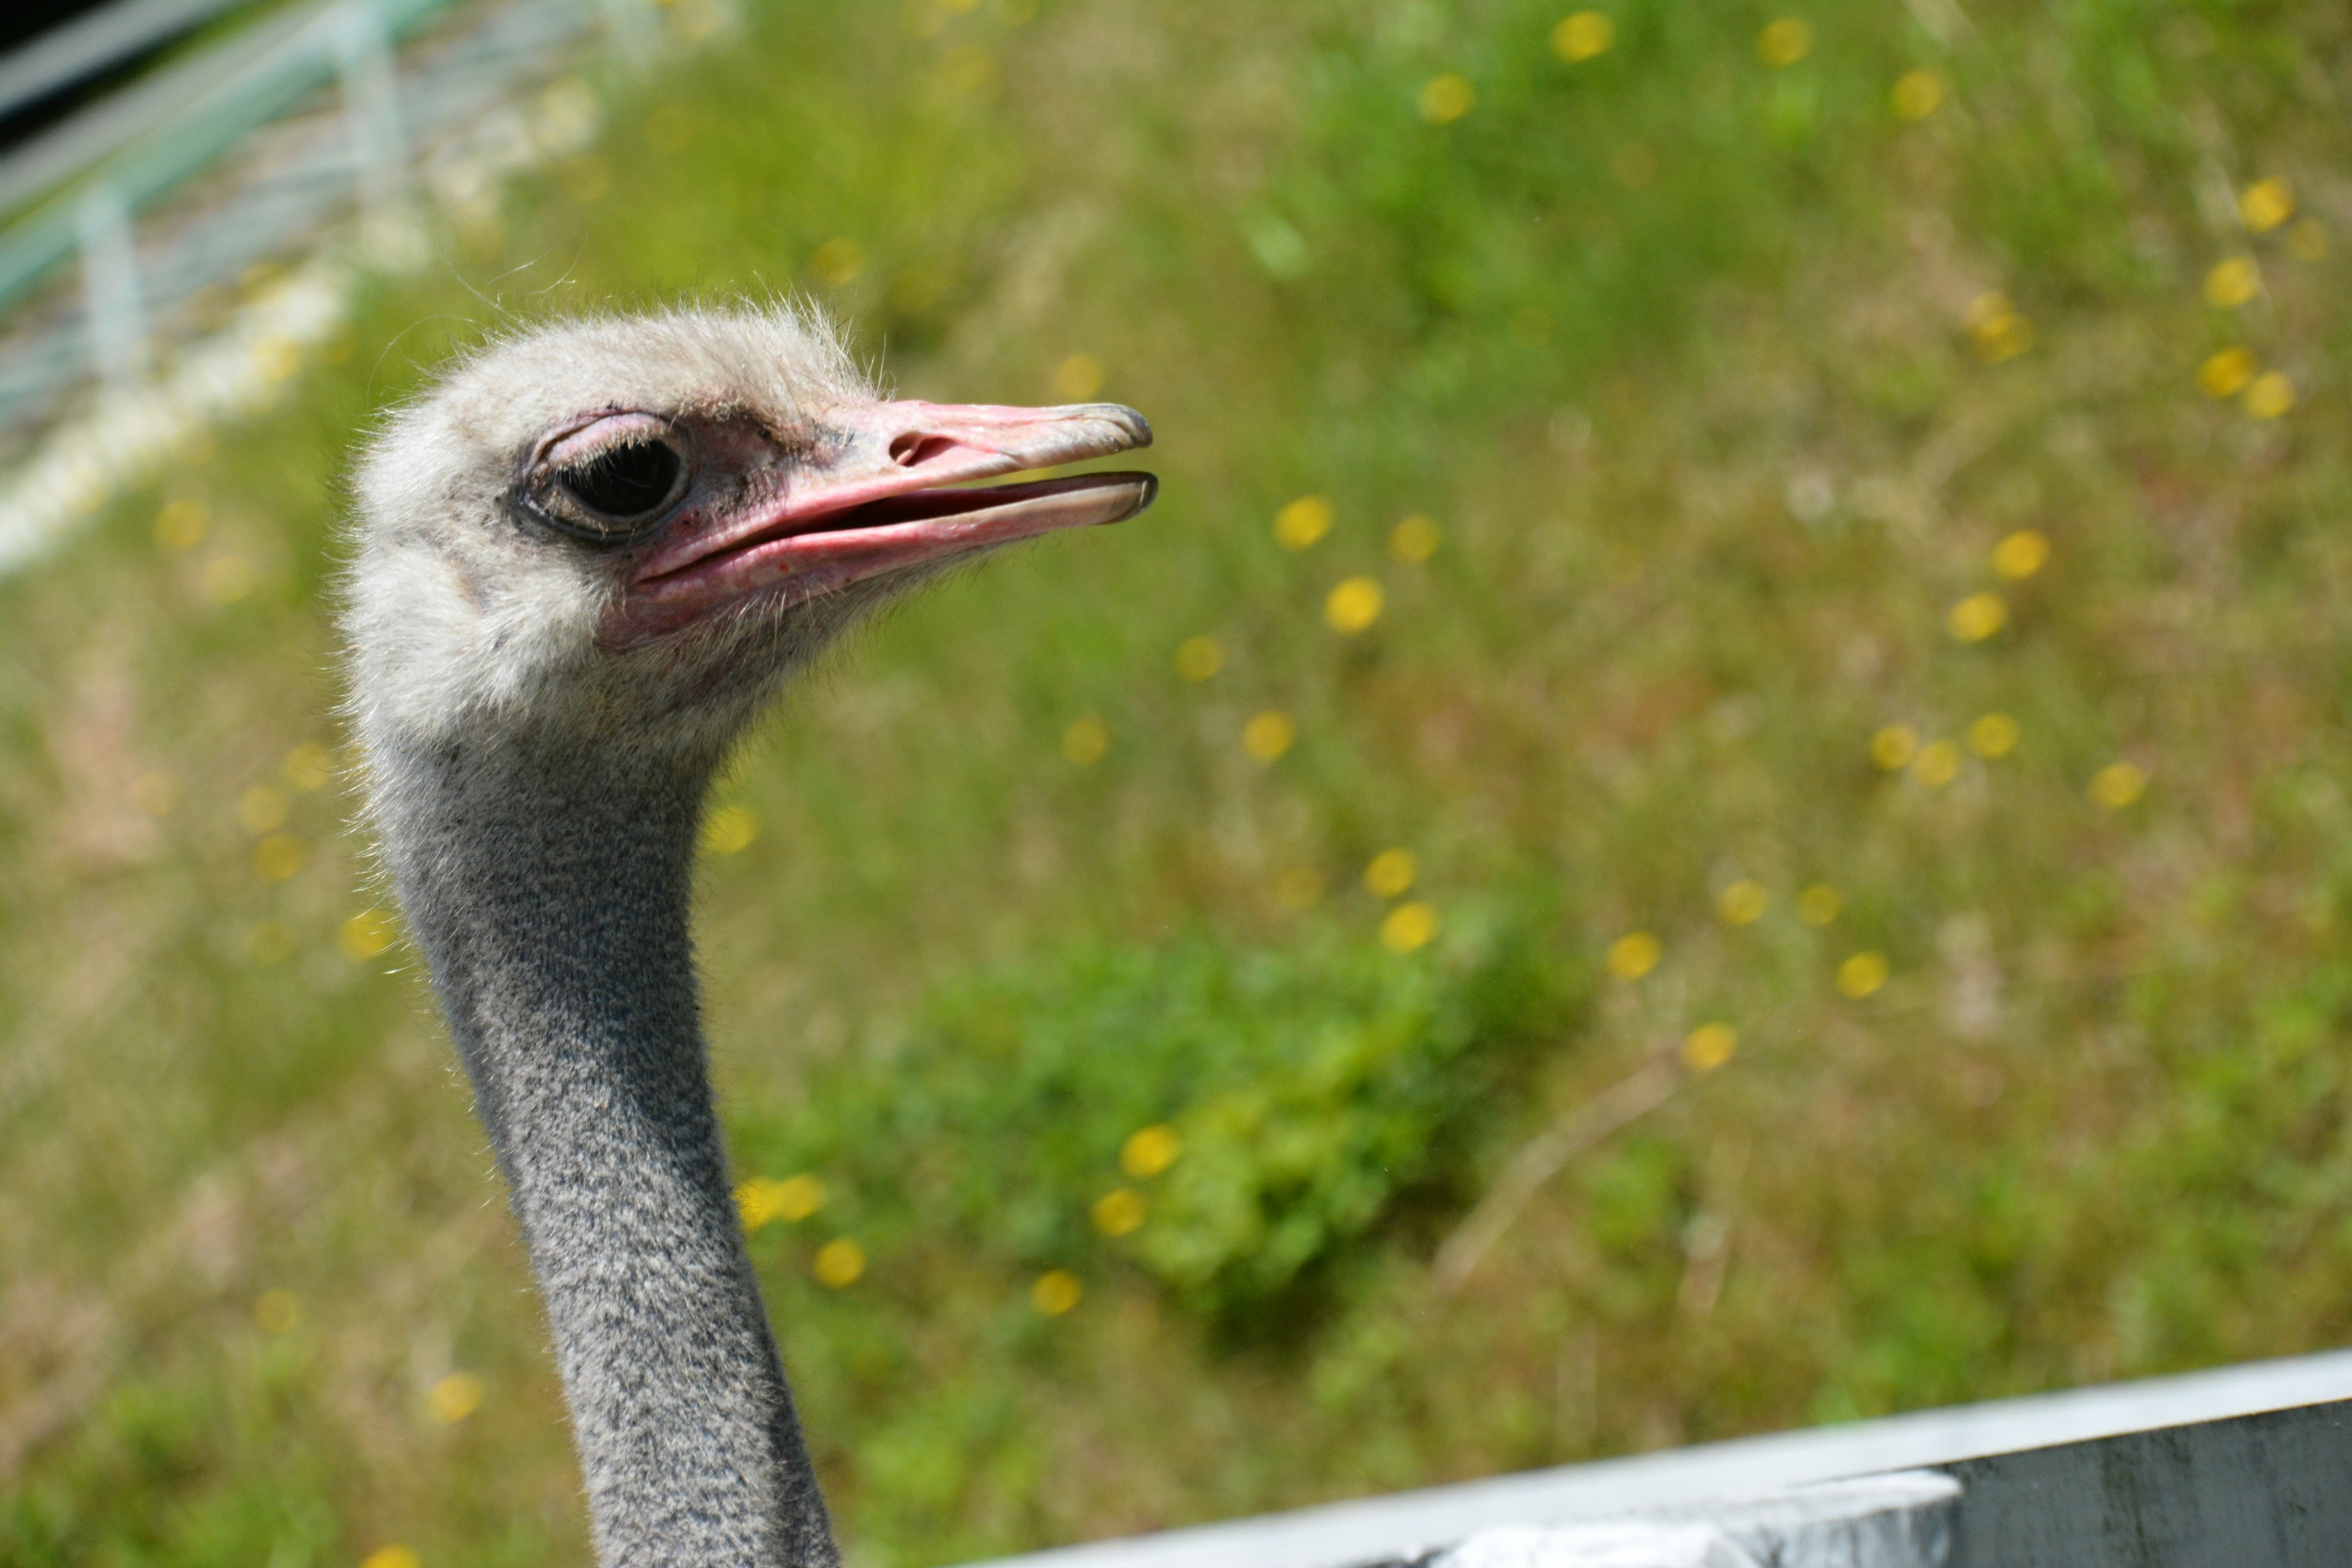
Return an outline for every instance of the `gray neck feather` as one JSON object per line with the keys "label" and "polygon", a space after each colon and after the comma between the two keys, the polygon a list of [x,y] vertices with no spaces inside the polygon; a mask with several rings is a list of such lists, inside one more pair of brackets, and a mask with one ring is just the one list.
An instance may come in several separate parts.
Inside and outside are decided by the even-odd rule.
{"label": "gray neck feather", "polygon": [[685,763],[512,742],[407,752],[374,738],[376,810],[402,901],[424,948],[516,1210],[549,1316],[592,1508],[598,1556],[605,1567],[828,1568],[837,1562],[822,1501],[737,1222],[708,1079],[688,921],[695,837],[711,758]]}

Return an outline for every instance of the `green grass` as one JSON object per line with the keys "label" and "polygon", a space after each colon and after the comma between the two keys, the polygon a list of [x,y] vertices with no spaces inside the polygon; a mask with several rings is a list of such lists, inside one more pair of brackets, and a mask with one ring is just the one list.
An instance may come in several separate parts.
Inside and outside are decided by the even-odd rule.
{"label": "green grass", "polygon": [[[433,1568],[586,1560],[558,1395],[518,1247],[413,960],[341,949],[372,895],[341,785],[296,789],[289,751],[338,743],[327,594],[352,436],[450,351],[515,316],[803,287],[827,297],[911,395],[1047,401],[1078,353],[1156,423],[1162,502],[1134,525],[1040,544],[909,605],[803,690],[725,787],[757,837],[709,863],[705,942],[727,1115],[748,1175],[823,1178],[825,1206],[753,1238],[844,1532],[861,1563],[912,1565],[1660,1445],[2326,1347],[2352,1330],[2352,409],[2347,17],[2301,5],[1807,5],[1811,50],[1784,68],[1758,58],[1769,8],[1613,3],[1614,46],[1571,67],[1546,44],[1563,5],[982,2],[968,13],[824,3],[770,6],[715,49],[616,90],[607,139],[377,298],[282,409],[233,432],[0,597],[0,1557],[28,1564],[342,1564],[402,1542]],[[1738,1053],[1549,1181],[1455,1294],[1430,1263],[1523,1142],[1712,1021],[1738,1029]],[[1437,937],[1393,953],[1365,865],[1407,847]],[[2281,417],[2200,392],[2200,365],[2235,344],[2294,385]],[[1300,494],[1330,498],[1329,536],[1288,552],[1271,521]],[[1356,574],[1384,589],[1373,626],[1335,633],[1325,598]],[[2263,178],[2291,182],[2294,218],[2250,234],[2233,202]],[[1182,1153],[1156,1175],[1121,1172],[1126,1140],[1166,1123]],[[2246,255],[2263,289],[2234,309],[2206,302],[2208,270]],[[211,524],[193,548],[158,545],[158,509],[197,499]],[[1297,744],[1268,765],[1240,737],[1268,709],[1295,716]],[[1924,120],[1891,111],[1896,80],[1924,68],[1950,89]],[[2012,582],[1991,556],[2018,530],[2049,538],[2048,564]],[[480,1408],[443,1424],[427,1395],[451,1372],[481,1379]],[[1641,979],[1612,977],[1603,955],[1636,930],[1664,950]],[[1987,712],[2015,717],[2015,751],[1984,759],[1959,744]],[[1882,769],[1873,738],[1895,726],[1951,747]],[[854,1284],[818,1282],[818,1248],[848,1238],[867,1260]],[[1415,104],[1448,71],[1475,102],[1444,125]],[[2103,806],[2091,783],[2119,761],[2146,777],[2137,800]],[[1125,1186],[1150,1217],[1110,1237],[1089,1216]],[[1988,592],[2006,620],[1966,642],[1947,616]],[[1178,645],[1210,636],[1225,658],[1205,681],[1177,673]],[[1408,513],[1439,526],[1425,562],[1389,551]],[[1892,973],[1858,999],[1835,976],[1866,951]],[[1032,1291],[1058,1269],[1083,1293],[1050,1317]],[[1087,766],[1063,752],[1082,719],[1109,737]],[[1739,881],[1767,894],[1750,923],[1719,913]],[[1828,925],[1798,917],[1813,884],[1841,895]]]}

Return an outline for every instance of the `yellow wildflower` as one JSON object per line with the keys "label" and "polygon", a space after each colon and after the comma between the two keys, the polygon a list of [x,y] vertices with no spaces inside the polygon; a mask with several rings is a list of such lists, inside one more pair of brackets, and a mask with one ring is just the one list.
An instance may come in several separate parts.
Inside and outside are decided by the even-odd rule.
{"label": "yellow wildflower", "polygon": [[1912,764],[1913,774],[1929,788],[1942,788],[1955,778],[1961,764],[1960,748],[1949,740],[1939,740],[1924,746]]}
{"label": "yellow wildflower", "polygon": [[1222,669],[1225,656],[1222,646],[1214,637],[1201,635],[1189,638],[1179,646],[1175,657],[1175,667],[1181,679],[1196,683],[1208,680]]}
{"label": "yellow wildflower", "polygon": [[1346,636],[1363,632],[1379,618],[1384,606],[1384,593],[1378,580],[1359,574],[1344,580],[1333,588],[1326,600],[1325,617],[1332,628]]}
{"label": "yellow wildflower", "polygon": [[724,806],[711,813],[703,824],[700,833],[701,847],[709,852],[722,856],[730,856],[740,852],[757,838],[758,824],[756,815],[748,807],[740,804]]}
{"label": "yellow wildflower", "polygon": [[2269,419],[2279,417],[2293,408],[2296,401],[2296,392],[2290,379],[2281,372],[2272,371],[2256,377],[2244,393],[2243,403],[2248,412],[2258,418]]}
{"label": "yellow wildflower", "polygon": [[288,752],[281,764],[281,770],[291,786],[299,793],[311,793],[330,783],[334,776],[335,765],[332,754],[322,745],[313,742],[298,744]]}
{"label": "yellow wildflower", "polygon": [[346,956],[355,961],[363,961],[380,955],[393,944],[395,933],[392,921],[380,910],[372,908],[354,914],[342,922],[338,931],[338,945]]}
{"label": "yellow wildflower", "polygon": [[1417,862],[1411,851],[1402,848],[1393,848],[1380,853],[1369,863],[1363,875],[1365,888],[1379,897],[1391,899],[1398,897],[1410,889],[1417,878]]}
{"label": "yellow wildflower", "polygon": [[1293,745],[1297,737],[1297,723],[1291,716],[1278,710],[1266,710],[1248,720],[1243,731],[1243,744],[1248,754],[1262,764],[1270,764],[1282,757]]}
{"label": "yellow wildflower", "polygon": [[1969,307],[1968,321],[1972,341],[1980,359],[1990,364],[2019,356],[2032,347],[2035,335],[2032,323],[2018,312],[2007,296],[1997,291],[1979,295]]}
{"label": "yellow wildflower", "polygon": [[1143,1194],[1130,1187],[1118,1187],[1106,1194],[1092,1205],[1091,1217],[1095,1228],[1104,1236],[1113,1237],[1124,1237],[1140,1228],[1148,1217],[1148,1203]]}
{"label": "yellow wildflower", "polygon": [[2231,397],[2246,388],[2254,378],[2257,367],[2255,358],[2246,348],[2234,346],[2219,351],[2207,358],[2200,367],[2198,378],[2200,387],[2208,396],[2218,400]]}
{"label": "yellow wildflower", "polygon": [[398,1544],[386,1544],[378,1548],[362,1560],[361,1568],[422,1568],[422,1560],[413,1549]]}
{"label": "yellow wildflower", "polygon": [[290,816],[290,802],[283,793],[271,786],[264,784],[251,787],[240,796],[237,812],[239,825],[249,834],[257,836],[268,833],[283,826]]}
{"label": "yellow wildflower", "polygon": [[1458,73],[1447,72],[1432,79],[1421,90],[1417,100],[1420,116],[1430,123],[1441,125],[1451,123],[1468,113],[1475,100],[1475,89],[1467,79]]}
{"label": "yellow wildflower", "polygon": [[1948,628],[1953,637],[1964,642],[1982,641],[1999,632],[2008,620],[2007,605],[1998,594],[1980,592],[1963,598],[1954,605],[1948,616]]}
{"label": "yellow wildflower", "polygon": [[1874,952],[1861,952],[1849,956],[1838,968],[1835,984],[1840,992],[1850,998],[1860,999],[1871,995],[1883,986],[1889,974],[1889,964],[1883,955]]}
{"label": "yellow wildflower", "polygon": [[308,848],[300,838],[289,833],[277,833],[264,838],[254,847],[253,858],[255,868],[265,879],[274,882],[289,880],[301,870],[308,862]]}
{"label": "yellow wildflower", "polygon": [[1276,513],[1274,527],[1276,541],[1286,549],[1296,552],[1310,547],[1328,534],[1333,524],[1335,514],[1332,503],[1321,495],[1300,496],[1286,504]]}
{"label": "yellow wildflower", "polygon": [[1654,970],[1664,956],[1662,943],[1654,935],[1645,931],[1636,931],[1622,937],[1611,945],[1606,955],[1606,966],[1612,976],[1627,982],[1639,980]]}
{"label": "yellow wildflower", "polygon": [[2255,233],[2264,233],[2278,226],[2294,215],[2296,203],[2291,185],[2283,177],[2270,177],[2256,182],[2243,190],[2239,200],[2240,215],[2247,228]]}
{"label": "yellow wildflower", "polygon": [[1740,879],[1725,888],[1718,898],[1718,914],[1726,922],[1737,926],[1750,924],[1761,917],[1769,905],[1769,894],[1761,885],[1751,879]]}
{"label": "yellow wildflower", "polygon": [[2052,551],[2048,537],[2038,531],[2029,529],[2013,531],[2000,541],[1992,552],[1991,564],[1996,574],[2010,581],[2019,581],[2032,576],[2045,565]]}
{"label": "yellow wildflower", "polygon": [[1391,554],[1397,560],[1409,563],[1417,563],[1427,561],[1436,552],[1441,542],[1440,531],[1433,519],[1422,514],[1412,514],[1400,521],[1390,532],[1388,545]]}
{"label": "yellow wildflower", "polygon": [[2118,761],[2100,769],[2094,776],[2089,786],[2089,795],[2097,805],[2109,810],[2120,810],[2137,802],[2144,793],[2147,781],[2146,772],[2129,761]]}
{"label": "yellow wildflower", "polygon": [[1046,1317],[1057,1317],[1067,1313],[1078,1304],[1083,1295],[1083,1283],[1069,1270],[1055,1269],[1040,1275],[1032,1287],[1031,1299],[1034,1309]]}
{"label": "yellow wildflower", "polygon": [[1410,953],[1427,944],[1436,933],[1439,922],[1436,911],[1427,902],[1414,901],[1401,905],[1391,911],[1381,924],[1380,934],[1383,945],[1397,953]]}
{"label": "yellow wildflower", "polygon": [[1061,738],[1061,750],[1067,760],[1080,767],[1089,767],[1102,759],[1109,748],[1111,737],[1107,725],[1097,717],[1088,715],[1072,721],[1066,729]]}
{"label": "yellow wildflower", "polygon": [[865,1272],[867,1260],[864,1248],[854,1239],[840,1237],[828,1242],[817,1250],[814,1262],[814,1272],[820,1282],[831,1289],[843,1289],[856,1282]]}
{"label": "yellow wildflower", "polygon": [[486,1392],[484,1381],[473,1373],[457,1372],[443,1377],[435,1384],[426,1397],[426,1409],[432,1419],[442,1425],[454,1425],[467,1419],[481,1406]]}
{"label": "yellow wildflower", "polygon": [[1972,722],[1968,732],[1969,748],[1980,757],[1993,759],[2004,756],[2015,749],[2020,738],[2020,727],[2016,720],[2007,713],[1995,711],[1984,714]]}
{"label": "yellow wildflower", "polygon": [[1918,737],[1914,730],[1905,725],[1889,725],[1876,731],[1871,742],[1870,754],[1874,764],[1885,771],[1896,772],[1907,765],[1918,749]]}
{"label": "yellow wildflower", "polygon": [[1681,1054],[1685,1064],[1694,1071],[1709,1072],[1727,1063],[1736,1053],[1738,1044],[1738,1032],[1727,1024],[1714,1022],[1702,1025],[1691,1031],[1682,1046]]}
{"label": "yellow wildflower", "polygon": [[1843,900],[1836,889],[1829,885],[1817,883],[1807,887],[1799,896],[1796,906],[1799,918],[1809,926],[1824,927],[1833,922],[1842,911]]}
{"label": "yellow wildflower", "polygon": [[1181,1152],[1181,1139],[1173,1128],[1165,1124],[1152,1124],[1130,1135],[1122,1145],[1119,1156],[1120,1168],[1127,1175],[1138,1180],[1148,1180],[1163,1173],[1174,1163]]}
{"label": "yellow wildflower", "polygon": [[1772,21],[1760,31],[1756,47],[1759,59],[1773,68],[1784,68],[1798,62],[1810,53],[1812,47],[1812,31],[1805,22],[1791,16]]}
{"label": "yellow wildflower", "polygon": [[1948,89],[1942,78],[1932,69],[1918,68],[1906,73],[1896,80],[1890,95],[1890,107],[1897,118],[1910,121],[1924,120],[1939,107],[1947,95]]}
{"label": "yellow wildflower", "polygon": [[1550,33],[1550,46],[1560,59],[1571,64],[1581,63],[1606,52],[1613,41],[1614,26],[1610,17],[1597,11],[1586,10],[1570,14],[1557,24]]}
{"label": "yellow wildflower", "polygon": [[2261,279],[2258,267],[2251,258],[2236,257],[2223,260],[2211,268],[2204,282],[2204,294],[2209,302],[2217,308],[2234,309],[2252,300],[2260,290]]}

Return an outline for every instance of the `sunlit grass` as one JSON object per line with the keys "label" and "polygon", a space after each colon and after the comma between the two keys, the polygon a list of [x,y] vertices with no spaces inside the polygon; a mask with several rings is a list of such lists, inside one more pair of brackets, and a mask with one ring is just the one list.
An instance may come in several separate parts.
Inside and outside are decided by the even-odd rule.
{"label": "sunlit grass", "polygon": [[[352,830],[324,604],[351,435],[444,356],[514,315],[803,288],[833,303],[908,395],[1132,402],[1153,418],[1164,499],[1148,517],[1003,559],[910,605],[806,689],[726,783],[707,832],[706,951],[742,1210],[846,1535],[866,1563],[909,1564],[1764,1428],[2326,1346],[2352,1331],[2346,1124],[2352,438],[2344,406],[2346,130],[2305,88],[2352,65],[2322,7],[2246,21],[2104,1],[2059,13],[1881,7],[975,5],[782,6],[674,71],[618,83],[604,141],[446,242],[439,270],[377,299],[287,410],[236,431],[0,598],[0,1557],[16,1563],[523,1564],[585,1560],[575,1477],[528,1279],[424,991]],[[1522,1143],[1639,1073],[1672,1093],[1545,1184],[1455,1289],[1430,1262]],[[1422,1139],[1425,1164],[1370,1159],[1370,1135]]]}

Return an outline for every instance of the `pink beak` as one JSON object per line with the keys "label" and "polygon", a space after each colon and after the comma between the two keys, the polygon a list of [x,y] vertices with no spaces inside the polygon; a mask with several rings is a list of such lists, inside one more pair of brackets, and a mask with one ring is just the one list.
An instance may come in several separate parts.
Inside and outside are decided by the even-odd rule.
{"label": "pink beak", "polygon": [[757,592],[778,591],[792,604],[810,600],[881,574],[1062,529],[1125,521],[1151,504],[1158,482],[1148,473],[1103,473],[998,487],[958,488],[972,481],[1104,456],[1150,445],[1150,427],[1135,410],[1110,403],[1041,408],[938,405],[908,400],[839,410],[819,421],[833,443],[829,460],[795,472],[788,490],[746,510],[691,522],[660,543],[639,565],[607,636],[617,644],[634,643],[668,632]]}

